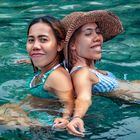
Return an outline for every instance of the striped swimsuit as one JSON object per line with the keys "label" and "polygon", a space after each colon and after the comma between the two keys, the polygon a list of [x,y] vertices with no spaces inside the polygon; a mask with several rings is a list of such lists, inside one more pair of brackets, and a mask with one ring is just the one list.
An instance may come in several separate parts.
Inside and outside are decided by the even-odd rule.
{"label": "striped swimsuit", "polygon": [[[90,69],[90,71],[95,74],[97,74],[95,75],[99,78],[99,82],[95,84],[92,85],[92,93],[105,93],[114,91],[118,86],[118,83],[115,77],[111,72],[107,72],[107,74],[105,75],[101,73],[100,73],[97,71],[93,69]],[[82,68],[82,66],[76,66],[78,67],[74,67],[71,71],[70,73],[71,73]]]}

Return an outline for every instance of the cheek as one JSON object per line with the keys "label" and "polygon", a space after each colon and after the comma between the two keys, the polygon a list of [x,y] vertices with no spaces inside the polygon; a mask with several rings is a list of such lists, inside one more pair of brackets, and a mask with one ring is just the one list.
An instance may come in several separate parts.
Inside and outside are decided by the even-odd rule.
{"label": "cheek", "polygon": [[27,42],[26,47],[26,49],[28,53],[30,52],[31,48],[31,47]]}
{"label": "cheek", "polygon": [[51,41],[49,42],[45,43],[47,44],[42,44],[42,50],[44,50],[46,52],[51,52],[55,51],[53,52],[57,51],[57,45],[56,41]]}
{"label": "cheek", "polygon": [[56,53],[57,51],[57,47],[56,46],[48,45],[43,47],[42,46],[42,51],[44,51],[46,53],[51,55],[52,54]]}
{"label": "cheek", "polygon": [[86,55],[88,51],[86,47],[84,45],[82,46],[82,45],[76,48],[76,52],[78,56],[82,56],[81,57]]}
{"label": "cheek", "polygon": [[83,40],[79,40],[76,45],[76,51],[79,56],[80,56],[88,52],[88,44],[89,46],[88,42],[90,41]]}

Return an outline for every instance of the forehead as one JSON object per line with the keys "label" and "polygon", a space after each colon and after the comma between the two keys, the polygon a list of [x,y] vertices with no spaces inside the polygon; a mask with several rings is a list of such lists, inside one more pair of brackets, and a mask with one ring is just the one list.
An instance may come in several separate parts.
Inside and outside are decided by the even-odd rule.
{"label": "forehead", "polygon": [[38,23],[36,23],[30,27],[29,34],[37,34],[35,33],[40,34],[44,34],[48,33],[50,33],[48,34],[53,33],[53,31],[49,24],[40,22]]}
{"label": "forehead", "polygon": [[93,29],[96,29],[98,27],[96,23],[88,23],[84,25],[81,27],[81,30],[91,29],[89,28]]}

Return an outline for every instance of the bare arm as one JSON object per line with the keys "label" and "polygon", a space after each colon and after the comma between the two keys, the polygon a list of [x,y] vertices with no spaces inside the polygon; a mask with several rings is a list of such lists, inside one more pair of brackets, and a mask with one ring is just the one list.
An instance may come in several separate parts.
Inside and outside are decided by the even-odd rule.
{"label": "bare arm", "polygon": [[75,106],[74,115],[73,113],[73,118],[69,124],[67,125],[67,129],[69,133],[78,136],[84,136],[84,123],[82,119],[86,113],[88,109],[92,102],[91,98],[92,92],[91,93],[92,82],[91,82],[89,70],[87,68],[83,68],[74,73],[72,75],[73,84],[75,89],[76,95]]}
{"label": "bare arm", "polygon": [[76,117],[77,116],[81,118],[84,116],[92,102],[91,100],[92,94],[91,87],[92,89],[92,83],[89,76],[89,70],[86,68],[82,68],[84,69],[81,69],[72,75],[72,79],[74,86],[74,87],[76,94],[77,98],[76,96],[75,106],[74,115],[72,116]]}
{"label": "bare arm", "polygon": [[120,87],[116,90],[112,92],[108,93],[107,94],[108,97],[118,98],[123,100],[125,101],[132,102],[139,101],[140,99],[140,81],[133,81],[129,82],[124,80],[118,80],[119,86]]}

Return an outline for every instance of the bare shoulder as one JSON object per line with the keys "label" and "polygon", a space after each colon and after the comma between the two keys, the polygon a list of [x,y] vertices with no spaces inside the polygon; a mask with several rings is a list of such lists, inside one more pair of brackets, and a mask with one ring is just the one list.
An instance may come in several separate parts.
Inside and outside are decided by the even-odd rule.
{"label": "bare shoulder", "polygon": [[87,98],[91,97],[91,92],[92,82],[90,76],[90,72],[88,68],[86,67],[84,67],[78,70],[73,73],[72,74],[72,78],[73,84],[75,91],[79,98],[80,97],[84,97],[84,99]]}
{"label": "bare shoulder", "polygon": [[81,82],[80,83],[88,81],[90,81],[90,72],[88,68],[86,67],[82,67],[84,68],[79,68],[81,69],[77,70],[71,74],[72,79],[74,83],[75,83],[79,82],[77,83]]}
{"label": "bare shoulder", "polygon": [[62,67],[57,68],[55,71],[54,71],[50,74],[52,75],[50,75],[45,83],[45,86],[48,88],[46,89],[51,88],[57,90],[65,91],[67,90],[71,90],[72,88],[71,78],[69,73]]}
{"label": "bare shoulder", "polygon": [[82,80],[86,81],[87,80],[92,82],[92,84],[97,83],[99,80],[95,73],[92,72],[91,69],[87,68],[88,67],[84,67],[78,70],[72,74],[72,78],[73,80],[84,81]]}
{"label": "bare shoulder", "polygon": [[69,72],[62,67],[60,67],[56,69],[52,74],[52,76],[56,78],[57,79],[61,79],[59,78],[64,79],[70,80],[71,78]]}

